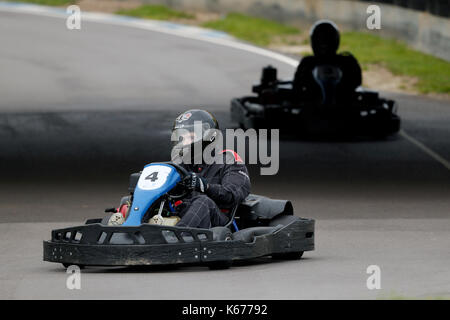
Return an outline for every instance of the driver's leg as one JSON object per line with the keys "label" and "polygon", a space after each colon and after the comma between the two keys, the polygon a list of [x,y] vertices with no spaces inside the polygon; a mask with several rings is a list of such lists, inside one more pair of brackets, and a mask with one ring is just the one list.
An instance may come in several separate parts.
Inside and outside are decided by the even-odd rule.
{"label": "driver's leg", "polygon": [[191,198],[186,206],[180,213],[181,220],[177,224],[177,226],[186,227],[207,228],[224,225],[228,222],[228,217],[223,213],[220,210],[216,204],[212,199],[205,195],[201,194]]}

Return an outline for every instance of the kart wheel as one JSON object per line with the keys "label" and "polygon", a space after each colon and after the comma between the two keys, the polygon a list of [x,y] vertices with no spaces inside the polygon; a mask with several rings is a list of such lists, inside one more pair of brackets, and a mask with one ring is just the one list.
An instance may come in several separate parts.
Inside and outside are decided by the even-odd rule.
{"label": "kart wheel", "polygon": [[302,257],[303,253],[303,251],[299,251],[301,252],[296,252],[280,253],[272,254],[272,259],[279,260],[298,260]]}
{"label": "kart wheel", "polygon": [[62,264],[66,270],[69,266],[74,265],[78,266],[80,269],[84,269],[86,267],[83,265],[79,265],[67,263],[62,263]]}
{"label": "kart wheel", "polygon": [[208,263],[207,265],[210,270],[223,270],[231,268],[232,262],[231,260],[226,260],[224,261],[216,261]]}

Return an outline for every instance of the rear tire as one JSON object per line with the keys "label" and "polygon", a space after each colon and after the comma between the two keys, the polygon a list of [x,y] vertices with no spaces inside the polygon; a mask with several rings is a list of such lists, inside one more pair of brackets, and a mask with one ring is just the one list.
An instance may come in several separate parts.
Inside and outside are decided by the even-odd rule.
{"label": "rear tire", "polygon": [[78,266],[80,269],[84,269],[86,267],[83,265],[79,265],[67,263],[62,263],[63,266],[66,270],[69,266],[74,265]]}
{"label": "rear tire", "polygon": [[299,251],[299,252],[278,253],[272,254],[272,259],[279,260],[297,260],[301,259],[302,255],[303,255],[303,251]]}
{"label": "rear tire", "polygon": [[219,261],[209,262],[207,265],[210,270],[223,270],[231,268],[232,262],[231,260],[227,260],[225,261]]}

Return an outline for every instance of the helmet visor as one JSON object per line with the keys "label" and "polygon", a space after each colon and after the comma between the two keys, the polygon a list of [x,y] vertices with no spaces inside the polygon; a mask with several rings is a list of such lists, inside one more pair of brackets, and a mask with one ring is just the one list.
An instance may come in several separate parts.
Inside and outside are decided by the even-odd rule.
{"label": "helmet visor", "polygon": [[175,128],[172,132],[171,140],[173,145],[182,148],[193,144],[202,141],[205,134],[208,129],[210,129],[210,125],[207,123],[203,123],[200,121],[195,121],[194,125],[185,125]]}

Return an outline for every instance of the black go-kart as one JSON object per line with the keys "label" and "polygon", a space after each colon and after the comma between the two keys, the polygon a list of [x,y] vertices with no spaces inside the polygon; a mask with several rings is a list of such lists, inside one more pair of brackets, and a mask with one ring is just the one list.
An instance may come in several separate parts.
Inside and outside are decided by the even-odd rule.
{"label": "black go-kart", "polygon": [[229,267],[233,261],[268,256],[279,259],[300,259],[304,251],[314,250],[314,220],[301,218],[293,215],[293,207],[290,201],[270,199],[262,196],[250,195],[244,201],[229,212],[230,220],[226,226],[208,229],[177,227],[176,223],[181,219],[177,216],[176,205],[191,192],[182,183],[186,170],[177,164],[166,162],[146,165],[142,172],[130,175],[129,196],[123,197],[118,208],[112,208],[105,210],[110,214],[103,218],[86,220],[85,224],[51,231],[51,240],[43,242],[44,261],[60,263],[67,267],[71,265],[86,266],[125,266],[150,265],[204,264],[213,269]]}
{"label": "black go-kart", "polygon": [[302,99],[302,94],[293,91],[293,81],[281,81],[277,79],[277,70],[270,66],[263,69],[261,80],[260,84],[253,86],[253,91],[257,95],[231,99],[231,118],[243,129],[279,128],[286,130],[290,128],[296,133],[309,136],[340,135],[384,137],[398,132],[400,128],[400,119],[396,113],[397,109],[395,101],[381,98],[377,92],[367,90],[360,87],[346,96],[344,100],[337,101],[336,97],[339,83],[342,77],[342,73],[339,68],[329,65],[324,66],[318,66],[313,69],[313,77],[320,90],[321,96],[316,99]]}

